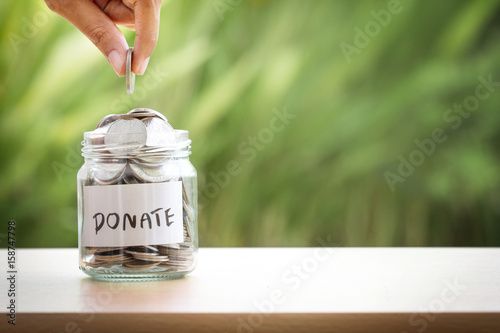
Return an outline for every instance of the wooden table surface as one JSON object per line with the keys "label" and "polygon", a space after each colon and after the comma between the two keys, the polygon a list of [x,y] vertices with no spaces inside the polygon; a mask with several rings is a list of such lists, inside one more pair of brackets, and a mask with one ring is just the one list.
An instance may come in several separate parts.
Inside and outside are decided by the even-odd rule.
{"label": "wooden table surface", "polygon": [[16,326],[7,323],[8,291],[9,287],[6,249],[0,251],[0,265],[4,271],[1,281],[1,332],[8,332],[213,332],[407,332],[500,332],[500,249],[492,248],[201,248],[199,252],[199,263],[194,272],[182,279],[148,282],[102,282],[94,280],[79,271],[77,249],[17,249]]}

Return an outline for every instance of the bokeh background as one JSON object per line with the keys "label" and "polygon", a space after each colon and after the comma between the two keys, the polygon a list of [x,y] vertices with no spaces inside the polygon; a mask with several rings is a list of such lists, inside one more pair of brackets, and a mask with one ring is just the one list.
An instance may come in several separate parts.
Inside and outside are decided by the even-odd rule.
{"label": "bokeh background", "polygon": [[[135,107],[150,107],[163,113],[176,128],[189,130],[193,142],[191,159],[199,173],[199,236],[201,246],[319,246],[318,236],[338,246],[500,246],[500,87],[482,81],[500,82],[500,1],[402,1],[397,6],[388,1],[219,0],[197,1],[163,1],[160,38],[146,74],[136,78],[136,92],[128,97],[124,78],[118,78],[100,52],[70,24],[48,10],[42,0],[0,1],[0,216],[3,221],[2,243],[5,247],[6,221],[16,219],[18,247],[77,247],[76,173],[83,163],[80,151],[83,132],[92,130],[103,116],[112,113],[124,113]],[[441,130],[440,142],[429,143],[435,130]],[[277,114],[290,114],[286,121],[276,121]],[[414,140],[427,143],[426,155]],[[130,45],[135,33],[125,32]],[[228,167],[240,166],[227,177]],[[482,98],[475,97],[478,88]]]}

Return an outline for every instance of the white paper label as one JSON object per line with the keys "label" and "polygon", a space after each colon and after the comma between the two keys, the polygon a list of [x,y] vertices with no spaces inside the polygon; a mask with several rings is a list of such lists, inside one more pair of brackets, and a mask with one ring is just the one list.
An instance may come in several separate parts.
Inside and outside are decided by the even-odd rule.
{"label": "white paper label", "polygon": [[182,181],[177,181],[163,183],[101,186],[84,186],[84,213],[82,245],[97,247],[120,246],[153,245],[176,243],[183,242]]}

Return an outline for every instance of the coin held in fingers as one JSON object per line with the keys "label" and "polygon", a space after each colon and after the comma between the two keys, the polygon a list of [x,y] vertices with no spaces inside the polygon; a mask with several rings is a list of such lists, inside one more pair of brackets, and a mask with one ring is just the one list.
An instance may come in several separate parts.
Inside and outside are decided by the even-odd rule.
{"label": "coin held in fingers", "polygon": [[127,50],[126,69],[126,86],[127,92],[128,94],[132,94],[134,90],[135,82],[135,75],[132,71],[132,59],[133,47],[131,47]]}

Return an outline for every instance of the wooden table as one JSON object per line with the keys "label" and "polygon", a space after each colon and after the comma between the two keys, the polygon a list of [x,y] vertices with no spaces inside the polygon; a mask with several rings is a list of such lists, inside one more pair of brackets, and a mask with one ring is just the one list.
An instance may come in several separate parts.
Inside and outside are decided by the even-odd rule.
{"label": "wooden table", "polygon": [[194,272],[182,279],[150,282],[101,282],[93,280],[78,270],[78,249],[17,249],[16,326],[7,324],[6,307],[8,303],[7,292],[9,288],[6,250],[0,250],[0,264],[4,273],[1,279],[2,312],[0,328],[2,332],[213,332],[419,332],[500,332],[500,249],[490,248],[202,248],[199,252],[199,265]]}

